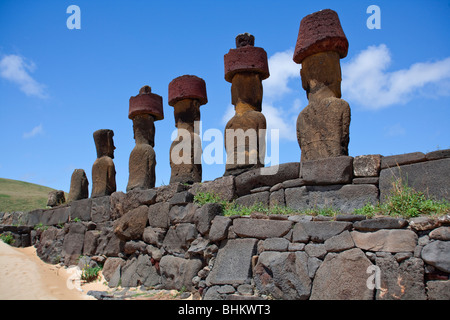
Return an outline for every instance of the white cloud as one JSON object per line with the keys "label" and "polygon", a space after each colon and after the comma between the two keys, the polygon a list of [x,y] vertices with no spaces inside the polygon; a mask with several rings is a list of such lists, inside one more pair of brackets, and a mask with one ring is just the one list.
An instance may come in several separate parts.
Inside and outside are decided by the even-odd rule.
{"label": "white cloud", "polygon": [[[391,72],[387,71],[392,61],[390,52],[386,45],[382,44],[378,46],[370,46],[359,54],[349,62],[342,64],[342,69],[343,79],[342,84],[343,98],[351,102],[351,100],[369,109],[378,109],[390,106],[396,104],[404,104],[409,101],[416,95],[420,94],[425,95],[441,95],[448,94],[450,87],[450,57],[439,61],[431,62],[421,62],[411,65],[408,69],[404,69]],[[433,92],[420,92],[425,87]]]}
{"label": "white cloud", "polygon": [[300,82],[300,65],[296,64],[292,59],[293,55],[293,49],[289,49],[282,52],[277,52],[271,56],[268,60],[270,74],[269,78],[263,81],[264,93],[264,98],[270,100],[274,100],[281,97],[285,94],[291,92],[292,90],[288,85],[289,80],[296,78]]}
{"label": "white cloud", "polygon": [[285,112],[281,112],[279,108],[272,106],[274,105],[263,104],[262,112],[266,119],[267,127],[267,131],[270,135],[270,130],[275,129],[279,129],[279,138],[284,139],[290,141],[297,141],[296,130],[296,121],[298,114],[287,113]]}
{"label": "white cloud", "polygon": [[22,57],[17,55],[12,54],[10,55],[5,55],[0,61],[0,75],[1,77],[18,85],[21,91],[23,91],[26,95],[31,96],[35,96],[41,98],[46,98],[45,86],[37,81],[31,77],[30,73],[34,72],[36,68],[35,64],[32,62],[27,60]]}
{"label": "white cloud", "polygon": [[40,124],[32,129],[31,131],[23,133],[23,138],[27,139],[30,138],[31,138],[39,134],[40,134],[44,133],[42,124]]}

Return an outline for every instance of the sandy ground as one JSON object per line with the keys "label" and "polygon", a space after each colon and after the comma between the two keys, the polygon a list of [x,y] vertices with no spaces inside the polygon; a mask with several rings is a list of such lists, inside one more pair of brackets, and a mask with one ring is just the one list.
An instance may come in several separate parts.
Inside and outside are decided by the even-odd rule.
{"label": "sandy ground", "polygon": [[96,290],[105,291],[109,289],[104,283],[104,279],[86,284],[80,281],[75,268],[65,268],[58,265],[52,265],[44,262],[37,256],[35,247],[19,248],[15,248],[0,241],[0,300],[94,300],[96,299],[86,294],[90,290]]}

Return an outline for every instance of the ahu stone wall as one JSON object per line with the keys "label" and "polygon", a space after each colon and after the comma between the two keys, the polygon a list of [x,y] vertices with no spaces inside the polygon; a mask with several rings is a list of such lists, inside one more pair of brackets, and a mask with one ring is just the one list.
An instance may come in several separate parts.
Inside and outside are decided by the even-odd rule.
{"label": "ahu stone wall", "polygon": [[[368,203],[376,204],[391,189],[393,178],[401,177],[409,184],[433,197],[448,199],[449,152],[445,150],[426,154],[418,153],[386,157],[376,155],[336,158],[281,164],[276,174],[267,174],[272,168],[256,169],[235,176],[229,175],[214,180],[191,185],[176,183],[151,189],[116,192],[108,196],[78,200],[62,206],[23,213],[5,213],[0,215],[0,232],[11,232],[18,241],[17,246],[35,245],[40,258],[49,263],[103,265],[103,274],[111,287],[130,287],[141,286],[194,291],[199,291],[204,299],[450,299],[450,215],[405,219],[388,217],[368,218],[352,212]],[[255,212],[248,216],[224,216],[221,204],[211,203],[200,206],[194,203],[194,196],[201,192],[215,193],[225,200],[248,206],[257,203],[267,206],[286,206],[299,210],[330,207],[338,208],[342,213],[334,217],[299,215],[266,215]]]}

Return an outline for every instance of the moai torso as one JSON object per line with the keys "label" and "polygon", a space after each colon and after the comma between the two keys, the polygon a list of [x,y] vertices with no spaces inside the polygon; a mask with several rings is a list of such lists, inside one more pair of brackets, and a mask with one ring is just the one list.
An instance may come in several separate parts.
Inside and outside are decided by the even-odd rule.
{"label": "moai torso", "polygon": [[69,195],[69,201],[73,201],[83,199],[85,199],[89,197],[88,192],[88,187],[89,183],[84,170],[82,169],[75,169],[71,177],[71,181]]}
{"label": "moai torso", "polygon": [[327,9],[309,15],[302,19],[294,57],[294,61],[302,64],[301,75],[303,87],[306,91],[309,103],[300,113],[297,120],[297,137],[301,152],[301,161],[311,160],[348,155],[349,129],[351,115],[349,104],[341,99],[341,78],[340,59],[346,56],[348,48],[348,43],[343,32],[337,15],[334,11]]}
{"label": "moai torso", "polygon": [[206,85],[204,80],[198,77],[191,75],[183,75],[171,81],[169,85],[169,105],[174,106],[174,112],[175,124],[178,130],[176,138],[171,145],[170,150],[170,158],[171,174],[170,183],[177,182],[191,184],[202,181],[202,173],[201,156],[202,152],[201,141],[199,134],[200,106],[207,103]]}
{"label": "moai torso", "polygon": [[263,48],[254,47],[254,36],[247,34],[237,35],[236,42],[237,49],[230,49],[229,53],[224,57],[225,65],[225,79],[232,84],[231,91],[232,99],[232,103],[235,107],[235,114],[227,123],[225,129],[225,146],[227,154],[226,170],[224,175],[236,175],[255,168],[259,168],[264,166],[265,149],[265,138],[266,120],[264,116],[261,112],[263,92],[261,81],[269,77],[267,55]]}
{"label": "moai torso", "polygon": [[143,86],[138,95],[130,98],[129,117],[133,122],[133,127],[134,137],[136,144],[131,153],[129,159],[129,177],[127,187],[127,191],[138,189],[143,190],[155,187],[156,177],[155,169],[156,165],[156,155],[153,148],[155,131],[154,121],[163,119],[162,98],[158,95],[152,94],[150,86]]}
{"label": "moai torso", "polygon": [[116,173],[113,160],[115,147],[113,141],[113,136],[114,134],[112,130],[104,129],[94,131],[94,139],[97,151],[97,158],[94,163],[92,169],[92,192],[91,196],[92,198],[110,195],[116,191],[116,184],[115,177]]}

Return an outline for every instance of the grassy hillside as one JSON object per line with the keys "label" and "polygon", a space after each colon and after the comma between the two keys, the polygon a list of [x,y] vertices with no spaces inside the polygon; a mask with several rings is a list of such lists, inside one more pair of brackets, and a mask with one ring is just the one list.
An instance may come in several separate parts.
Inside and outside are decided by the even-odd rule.
{"label": "grassy hillside", "polygon": [[45,208],[47,203],[48,193],[53,190],[51,188],[21,181],[0,178],[0,212],[24,211],[28,211],[39,208]]}

